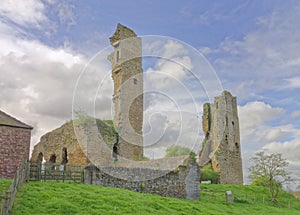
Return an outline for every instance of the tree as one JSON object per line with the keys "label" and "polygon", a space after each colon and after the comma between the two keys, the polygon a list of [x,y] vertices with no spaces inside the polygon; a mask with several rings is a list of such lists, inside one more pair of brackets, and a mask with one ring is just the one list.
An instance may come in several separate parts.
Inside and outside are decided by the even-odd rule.
{"label": "tree", "polygon": [[277,202],[276,198],[284,180],[287,178],[288,174],[286,170],[285,169],[288,165],[288,161],[287,163],[286,159],[282,158],[281,154],[272,154],[268,155],[263,152],[258,152],[255,157],[251,158],[254,164],[249,169],[250,173],[250,177],[252,180],[252,184],[266,186],[269,188],[269,191],[272,202]]}
{"label": "tree", "polygon": [[220,173],[218,172],[213,171],[213,169],[211,164],[209,161],[209,163],[202,167],[201,166],[200,173],[200,181],[204,181],[211,180],[211,183],[216,184],[220,183]]}
{"label": "tree", "polygon": [[184,147],[176,145],[169,147],[166,151],[166,157],[171,157],[183,155],[189,155],[191,151],[191,149]]}

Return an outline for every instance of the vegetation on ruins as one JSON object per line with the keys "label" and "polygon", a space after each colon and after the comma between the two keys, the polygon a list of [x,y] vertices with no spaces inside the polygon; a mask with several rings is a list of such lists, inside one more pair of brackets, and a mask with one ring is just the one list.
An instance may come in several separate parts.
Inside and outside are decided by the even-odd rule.
{"label": "vegetation on ruins", "polygon": [[210,162],[204,166],[200,169],[200,181],[206,181],[210,180],[212,184],[218,184],[220,181],[220,173],[218,172],[213,171],[213,169],[211,164]]}
{"label": "vegetation on ruins", "polygon": [[191,151],[191,149],[177,145],[174,145],[170,147],[166,150],[166,157],[172,157],[184,155],[189,155]]}
{"label": "vegetation on ruins", "polygon": [[282,184],[280,183],[283,181],[287,178],[288,174],[286,170],[284,168],[288,166],[288,162],[284,158],[283,159],[281,154],[272,154],[268,155],[263,152],[259,152],[255,154],[256,156],[251,159],[253,161],[253,165],[249,168],[250,174],[250,178],[252,179],[252,183],[255,185],[267,186],[269,188],[269,192],[271,199],[272,202],[277,202],[277,197],[281,188]]}

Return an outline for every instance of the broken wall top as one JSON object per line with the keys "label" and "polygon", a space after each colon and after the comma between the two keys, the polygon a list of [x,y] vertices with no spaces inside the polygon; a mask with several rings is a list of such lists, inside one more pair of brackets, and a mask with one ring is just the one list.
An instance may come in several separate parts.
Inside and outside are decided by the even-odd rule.
{"label": "broken wall top", "polygon": [[110,40],[111,45],[115,46],[116,44],[117,43],[122,40],[133,37],[135,37],[137,36],[134,31],[119,23],[118,23],[115,33],[109,38]]}

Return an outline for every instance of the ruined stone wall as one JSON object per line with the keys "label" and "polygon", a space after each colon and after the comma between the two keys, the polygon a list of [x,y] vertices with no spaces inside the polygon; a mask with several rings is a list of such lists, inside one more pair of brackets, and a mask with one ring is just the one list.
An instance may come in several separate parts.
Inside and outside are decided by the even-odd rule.
{"label": "ruined stone wall", "polygon": [[[69,164],[86,165],[91,162],[103,166],[111,164],[112,160],[112,146],[115,141],[115,132],[111,125],[104,122],[98,119],[91,119],[91,123],[83,122],[79,125],[77,121],[71,121],[66,123],[60,127],[42,136],[40,142],[36,145],[34,147],[31,158],[33,162],[39,161],[40,153],[46,162],[50,162],[52,156],[55,155],[56,158],[55,163],[59,164],[64,162],[63,160],[65,149],[67,156],[67,163]],[[74,134],[76,129],[76,135]]]}
{"label": "ruined stone wall", "polygon": [[239,126],[236,97],[233,97],[230,92],[224,91],[221,96],[216,97],[213,104],[204,104],[203,121],[203,130],[205,134],[205,143],[200,154],[199,165],[203,166],[209,162],[211,162],[213,170],[220,173],[220,184],[243,184],[243,177],[241,153],[240,141]]}
{"label": "ruined stone wall", "polygon": [[0,125],[0,178],[12,178],[17,170],[19,166],[24,158],[29,159],[30,142],[31,134],[31,130],[29,129],[13,127]]}
{"label": "ruined stone wall", "polygon": [[113,98],[115,114],[114,117],[114,124],[120,138],[119,142],[116,146],[117,155],[133,160],[140,160],[143,156],[143,139],[142,135],[143,115],[143,76],[141,52],[142,52],[141,41],[132,30],[122,25],[118,24],[116,31],[110,39],[111,44],[114,48],[114,52],[109,55],[108,58],[112,65],[112,76],[114,83],[114,93]]}
{"label": "ruined stone wall", "polygon": [[[97,167],[93,165],[87,166],[85,170],[85,183],[88,184],[100,185],[110,187],[124,188],[130,190],[141,192],[161,195],[162,196],[196,200],[199,200],[200,196],[200,188],[199,184],[200,180],[200,175],[199,166],[194,163],[187,166],[179,166],[175,171],[161,170],[157,170],[145,168],[137,168],[115,167]],[[140,180],[140,178],[145,178],[145,175],[150,180]],[[161,177],[157,177],[157,175],[162,175]],[[125,175],[127,179],[123,179]]]}
{"label": "ruined stone wall", "polygon": [[75,135],[73,126],[72,122],[68,122],[60,127],[42,136],[39,143],[35,145],[32,153],[31,160],[36,163],[39,159],[39,154],[41,154],[46,162],[50,162],[51,156],[55,155],[56,158],[55,163],[62,163],[63,152],[63,148],[67,148],[67,155],[68,163],[71,164],[85,165],[89,162],[84,152],[80,146]]}

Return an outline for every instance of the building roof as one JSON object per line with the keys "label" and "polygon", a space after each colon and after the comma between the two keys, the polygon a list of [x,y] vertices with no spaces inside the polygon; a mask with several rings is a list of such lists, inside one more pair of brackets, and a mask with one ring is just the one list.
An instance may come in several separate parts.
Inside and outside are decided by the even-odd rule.
{"label": "building roof", "polygon": [[33,129],[34,128],[30,126],[9,115],[4,112],[0,110],[0,125],[8,126],[12,127],[16,127],[29,129]]}

